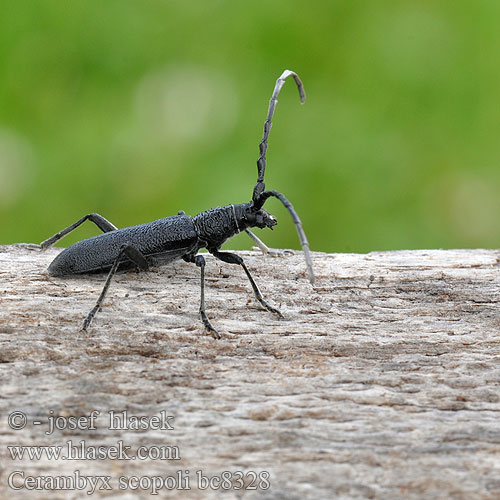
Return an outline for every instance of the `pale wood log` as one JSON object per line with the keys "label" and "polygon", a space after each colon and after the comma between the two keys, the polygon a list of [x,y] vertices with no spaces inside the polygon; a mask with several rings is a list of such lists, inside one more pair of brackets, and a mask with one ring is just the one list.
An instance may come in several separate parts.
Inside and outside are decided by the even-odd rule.
{"label": "pale wood log", "polygon": [[[83,320],[96,301],[105,277],[101,275],[55,278],[45,272],[59,248],[43,252],[34,246],[0,246],[0,409],[1,475],[0,498],[151,498],[148,491],[118,489],[119,476],[169,476],[180,470],[189,472],[191,491],[162,491],[156,498],[219,498],[223,490],[197,490],[196,471],[201,469],[205,476],[219,475],[224,471],[269,471],[271,487],[265,491],[228,491],[223,499],[331,499],[335,498],[418,499],[500,499],[500,252],[496,250],[431,250],[338,254],[312,253],[317,280],[314,289],[308,282],[301,253],[286,257],[265,257],[256,252],[241,252],[267,300],[286,316],[282,321],[260,307],[242,270],[207,257],[207,314],[223,338],[217,342],[205,333],[199,319],[199,269],[181,261],[148,273],[125,272],[115,277],[104,306],[87,333],[80,331]],[[178,446],[181,460],[11,460],[6,445],[63,445],[68,442],[112,446],[121,441],[135,452],[139,446]],[[114,490],[85,495],[85,491],[12,491],[6,480],[15,469],[32,476],[71,476],[77,468],[84,475],[110,475]],[[174,430],[108,430],[107,412],[127,410],[129,415],[153,416],[164,410],[173,417]],[[97,430],[59,431],[45,436],[46,425],[33,425],[33,420],[46,420],[50,410],[61,416],[85,416],[98,409]],[[7,416],[16,410],[26,413],[28,426],[18,432],[8,427]]]}

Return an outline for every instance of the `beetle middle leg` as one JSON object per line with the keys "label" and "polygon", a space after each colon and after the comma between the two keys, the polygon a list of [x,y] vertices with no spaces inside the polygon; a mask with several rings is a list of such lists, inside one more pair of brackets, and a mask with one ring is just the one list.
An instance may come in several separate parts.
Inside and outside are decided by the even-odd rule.
{"label": "beetle middle leg", "polygon": [[149,265],[146,259],[139,250],[138,250],[133,246],[129,244],[123,244],[108,274],[105,284],[95,305],[88,315],[83,324],[83,329],[85,332],[91,323],[98,310],[99,310],[109,288],[111,281],[117,270],[122,258],[124,255],[138,267],[142,270],[149,270]]}
{"label": "beetle middle leg", "polygon": [[55,244],[58,241],[78,227],[87,220],[89,220],[95,224],[100,229],[104,232],[108,232],[113,231],[119,229],[102,216],[96,213],[91,213],[84,216],[73,224],[60,231],[51,237],[47,239],[40,244],[41,249],[44,250]]}
{"label": "beetle middle leg", "polygon": [[220,339],[222,337],[220,335],[211,324],[206,314],[205,307],[205,274],[204,272],[206,263],[203,255],[198,255],[194,256],[190,255],[186,255],[182,258],[187,262],[191,262],[196,264],[196,266],[200,268],[201,276],[201,289],[200,306],[199,310],[201,318],[206,330],[213,335],[216,339]]}
{"label": "beetle middle leg", "polygon": [[261,305],[269,311],[276,314],[278,317],[283,318],[283,316],[279,310],[273,307],[266,302],[263,297],[258,287],[250,273],[242,258],[236,254],[228,252],[210,251],[214,256],[224,262],[231,264],[236,264],[241,266],[245,272],[250,282],[254,292],[255,297],[259,301]]}
{"label": "beetle middle leg", "polygon": [[192,261],[200,268],[201,274],[201,289],[200,308],[199,310],[202,321],[207,331],[213,334],[216,339],[221,339],[220,335],[213,327],[208,319],[205,310],[204,289],[205,291],[205,281],[204,277],[205,261],[204,257],[201,255],[197,255]]}

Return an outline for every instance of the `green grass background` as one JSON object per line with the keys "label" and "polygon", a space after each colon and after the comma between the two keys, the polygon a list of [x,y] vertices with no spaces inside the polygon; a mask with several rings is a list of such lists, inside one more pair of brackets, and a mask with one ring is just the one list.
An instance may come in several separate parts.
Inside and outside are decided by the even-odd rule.
{"label": "green grass background", "polygon": [[[302,107],[292,80],[287,81],[281,93],[269,142],[266,187],[281,191],[292,201],[301,217],[313,250],[336,252],[411,248],[500,247],[500,1],[413,1],[312,0],[194,1],[140,0],[3,0],[0,15],[0,243],[39,242],[89,212],[99,212],[120,228],[175,214],[181,209],[191,215],[219,205],[249,201],[256,178],[256,159],[269,99],[276,79],[286,67],[302,77],[308,98]],[[298,241],[291,219],[276,199],[265,205],[280,221],[275,231],[258,232],[271,246],[298,248]],[[63,246],[98,232],[92,224],[86,225],[60,242]],[[241,234],[227,245],[234,248],[249,248],[253,242]]]}

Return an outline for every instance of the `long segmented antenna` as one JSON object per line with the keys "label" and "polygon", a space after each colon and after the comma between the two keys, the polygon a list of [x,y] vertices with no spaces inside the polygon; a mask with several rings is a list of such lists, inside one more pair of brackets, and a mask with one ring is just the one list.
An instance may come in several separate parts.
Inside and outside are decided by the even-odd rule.
{"label": "long segmented antenna", "polygon": [[255,186],[252,198],[254,204],[258,205],[260,201],[259,198],[265,189],[264,178],[266,163],[266,159],[267,143],[272,124],[272,119],[278,102],[277,98],[284,84],[287,77],[292,76],[294,79],[297,85],[300,97],[301,103],[305,103],[306,95],[303,85],[298,75],[294,72],[286,69],[277,80],[269,105],[267,117],[264,126],[263,138],[259,146],[260,155],[257,161],[258,175],[257,183]]}
{"label": "long segmented antenna", "polygon": [[273,190],[265,191],[264,177],[266,165],[266,161],[267,143],[272,124],[272,120],[278,100],[276,100],[288,76],[292,76],[297,84],[301,102],[304,103],[306,98],[304,87],[298,75],[294,72],[286,69],[277,80],[269,105],[268,114],[264,126],[264,131],[262,140],[259,146],[260,155],[257,161],[258,173],[258,179],[253,191],[252,202],[256,210],[261,209],[268,197],[275,197],[279,199],[289,212],[294,222],[304,254],[310,283],[313,284],[315,279],[313,271],[312,262],[308,241],[303,229],[301,221],[291,202],[283,194]]}
{"label": "long segmented antenna", "polygon": [[302,226],[301,220],[290,201],[281,193],[274,190],[269,190],[262,193],[259,199],[263,203],[270,197],[275,197],[279,199],[289,212],[296,227],[299,238],[303,251],[308,273],[309,280],[312,285],[314,282],[315,278],[312,265],[312,261],[308,241]]}

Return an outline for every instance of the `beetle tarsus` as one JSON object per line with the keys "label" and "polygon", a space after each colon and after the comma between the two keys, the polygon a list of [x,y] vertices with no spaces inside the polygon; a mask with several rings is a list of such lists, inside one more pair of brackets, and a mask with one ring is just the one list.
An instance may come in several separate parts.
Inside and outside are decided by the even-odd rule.
{"label": "beetle tarsus", "polygon": [[84,321],[82,329],[85,333],[87,330],[87,329],[90,325],[95,315],[99,309],[100,306],[97,303],[90,312]]}
{"label": "beetle tarsus", "polygon": [[212,334],[215,339],[217,340],[222,339],[220,335],[211,324],[206,315],[205,311],[200,309],[200,315],[203,323],[207,332]]}

